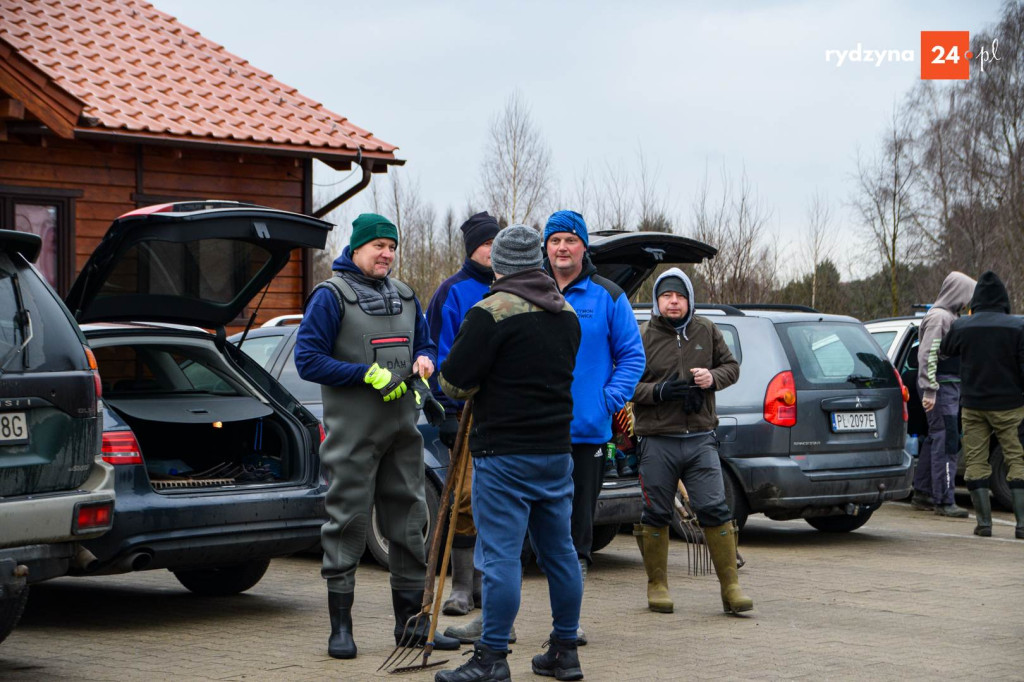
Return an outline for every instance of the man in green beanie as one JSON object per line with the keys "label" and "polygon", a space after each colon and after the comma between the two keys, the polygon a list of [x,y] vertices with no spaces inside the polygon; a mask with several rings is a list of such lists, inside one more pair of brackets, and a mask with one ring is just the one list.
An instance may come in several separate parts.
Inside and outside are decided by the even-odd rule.
{"label": "man in green beanie", "polygon": [[[307,302],[295,347],[295,365],[301,378],[321,384],[327,437],[321,445],[320,458],[331,474],[326,503],[328,516],[320,537],[324,553],[322,573],[327,582],[331,630],[327,651],[332,658],[355,658],[357,651],[351,630],[356,566],[364,551],[371,507],[375,503],[382,531],[389,541],[389,564],[395,620],[395,639],[398,644],[408,619],[420,611],[425,581],[425,535],[427,524],[422,437],[416,426],[419,411],[405,381],[426,380],[433,372],[437,353],[419,302],[409,286],[388,276],[394,261],[399,237],[396,226],[379,214],[362,214],[354,221],[350,242],[333,264],[333,276],[316,287]],[[434,649],[458,649],[459,641],[435,633]],[[427,640],[426,622],[417,631],[420,646]]]}

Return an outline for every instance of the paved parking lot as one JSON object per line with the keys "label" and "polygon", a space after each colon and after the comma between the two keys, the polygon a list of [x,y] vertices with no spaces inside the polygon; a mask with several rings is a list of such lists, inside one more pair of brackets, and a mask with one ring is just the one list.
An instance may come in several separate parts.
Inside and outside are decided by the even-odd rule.
{"label": "paved parking lot", "polygon": [[[715,577],[687,578],[685,544],[673,543],[670,583],[677,613],[656,615],[646,610],[643,569],[633,538],[623,534],[597,556],[584,596],[584,625],[592,644],[580,649],[586,680],[763,679],[1024,679],[1024,645],[1020,635],[1024,609],[1024,541],[1013,540],[1012,515],[997,512],[993,539],[972,536],[973,521],[940,518],[898,503],[885,505],[864,528],[851,534],[826,535],[800,521],[776,522],[753,516],[742,539],[747,566],[740,571],[742,585],[756,601],[753,616],[738,619],[721,613]],[[0,680],[361,680],[389,678],[374,671],[390,651],[392,620],[387,574],[370,562],[359,568],[354,618],[359,658],[338,662],[326,656],[327,612],[317,559],[300,557],[274,561],[266,578],[250,592],[233,598],[201,598],[190,595],[164,570],[122,576],[59,580],[36,587],[21,625],[0,648]],[[523,605],[517,623],[519,642],[509,659],[515,680],[535,679],[528,666],[550,629],[544,576],[532,570],[525,581]],[[432,671],[390,677],[432,681]],[[463,658],[437,652],[431,660]]]}

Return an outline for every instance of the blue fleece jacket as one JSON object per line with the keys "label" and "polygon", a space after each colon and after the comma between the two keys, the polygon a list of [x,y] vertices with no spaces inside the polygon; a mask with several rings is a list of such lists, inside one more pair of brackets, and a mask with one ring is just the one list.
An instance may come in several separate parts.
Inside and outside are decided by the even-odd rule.
{"label": "blue fleece jacket", "polygon": [[[360,385],[370,365],[362,363],[350,363],[337,360],[333,357],[333,350],[340,328],[340,310],[337,299],[329,289],[317,289],[306,305],[304,317],[297,333],[294,355],[297,372],[301,378],[318,384],[334,386]],[[417,319],[413,343],[413,357],[427,356],[437,368],[436,347],[430,336],[429,329],[418,299],[414,299],[416,307]],[[333,263],[332,270],[337,271],[363,274],[352,261],[350,248],[346,246],[342,253]]]}
{"label": "blue fleece jacket", "polygon": [[646,360],[638,325],[626,294],[613,282],[596,274],[596,268],[585,255],[583,270],[579,276],[561,292],[576,311],[582,330],[581,344],[577,355],[572,392],[573,402],[572,443],[605,444],[612,438],[611,421],[613,416],[631,397],[645,367]]}
{"label": "blue fleece jacket", "polygon": [[[428,305],[427,318],[432,340],[437,344],[438,369],[446,358],[467,312],[488,293],[493,278],[493,271],[467,258],[459,271],[444,281],[435,292]],[[445,407],[446,415],[454,417],[462,402],[454,400],[443,393],[438,384],[435,375],[430,381],[433,393]]]}

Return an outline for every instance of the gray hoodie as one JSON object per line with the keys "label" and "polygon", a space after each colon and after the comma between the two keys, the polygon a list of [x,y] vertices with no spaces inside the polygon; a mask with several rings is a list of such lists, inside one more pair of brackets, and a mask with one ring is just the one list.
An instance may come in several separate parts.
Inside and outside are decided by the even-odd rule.
{"label": "gray hoodie", "polygon": [[652,317],[656,317],[661,315],[658,303],[657,297],[658,284],[664,279],[670,277],[676,277],[682,280],[687,290],[688,311],[681,322],[674,325],[685,340],[689,338],[686,333],[686,329],[694,314],[695,310],[694,292],[692,284],[689,278],[681,269],[673,267],[667,270],[658,277],[655,283],[652,296],[653,300],[652,311]]}
{"label": "gray hoodie", "polygon": [[949,364],[946,358],[939,356],[939,347],[950,327],[970,301],[977,281],[962,273],[954,271],[947,275],[940,289],[939,295],[923,319],[920,327],[918,355],[919,366],[918,385],[922,398],[934,399],[940,383],[959,381],[958,363]]}

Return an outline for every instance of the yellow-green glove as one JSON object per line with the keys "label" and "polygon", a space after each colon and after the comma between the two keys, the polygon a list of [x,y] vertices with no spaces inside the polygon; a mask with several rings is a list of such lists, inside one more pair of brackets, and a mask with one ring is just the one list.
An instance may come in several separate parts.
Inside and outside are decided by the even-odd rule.
{"label": "yellow-green glove", "polygon": [[406,393],[407,387],[404,381],[395,377],[389,370],[382,368],[375,362],[369,369],[364,377],[364,382],[368,384],[380,392],[384,402],[388,402],[399,399]]}

